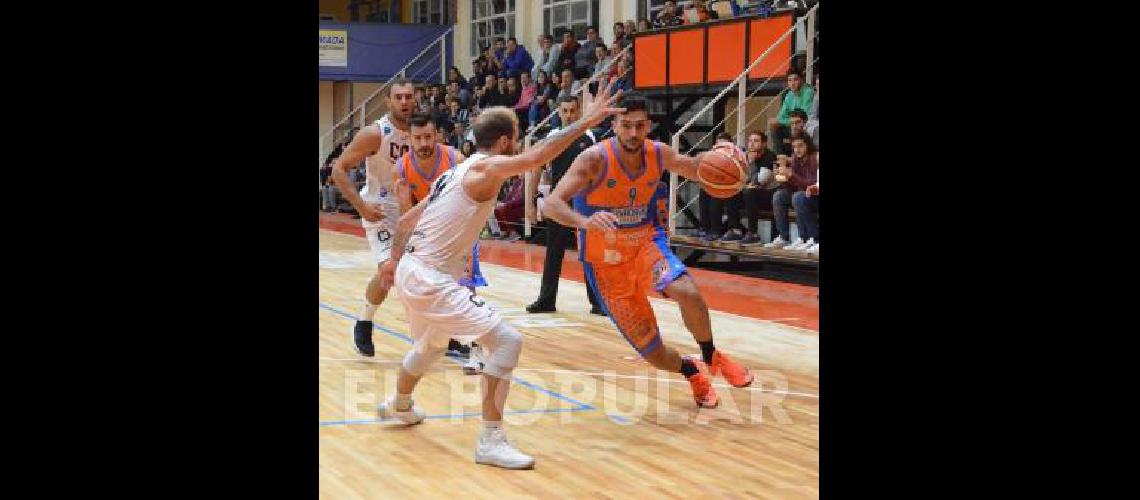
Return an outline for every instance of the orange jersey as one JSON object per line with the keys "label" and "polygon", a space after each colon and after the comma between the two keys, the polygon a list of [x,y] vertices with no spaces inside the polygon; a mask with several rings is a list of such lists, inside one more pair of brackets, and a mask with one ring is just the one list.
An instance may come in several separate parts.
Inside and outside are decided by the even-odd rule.
{"label": "orange jersey", "polygon": [[622,165],[618,156],[619,144],[613,138],[598,143],[605,162],[604,170],[590,185],[572,199],[576,211],[588,216],[601,209],[612,213],[618,218],[618,229],[614,231],[579,230],[579,253],[582,261],[598,265],[614,265],[624,263],[634,258],[644,243],[653,239],[660,225],[661,212],[667,200],[659,196],[659,187],[663,184],[660,180],[664,169],[660,152],[661,143],[645,139],[640,165]]}
{"label": "orange jersey", "polygon": [[407,152],[396,161],[397,174],[408,182],[416,202],[423,200],[428,196],[433,182],[443,173],[455,166],[455,149],[446,145],[437,145],[435,154],[436,160],[433,165],[420,165],[413,151]]}

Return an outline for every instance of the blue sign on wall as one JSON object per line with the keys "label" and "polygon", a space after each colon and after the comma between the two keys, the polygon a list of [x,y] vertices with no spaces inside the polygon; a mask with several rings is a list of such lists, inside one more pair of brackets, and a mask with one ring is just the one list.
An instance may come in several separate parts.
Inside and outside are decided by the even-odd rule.
{"label": "blue sign on wall", "polygon": [[[341,23],[321,22],[319,28],[323,30],[348,30],[348,67],[333,67],[319,66],[319,81],[387,81],[418,54],[447,30],[448,26],[416,24]],[[440,82],[441,73],[438,44],[429,49],[415,64],[408,68],[406,75],[418,81]],[[453,35],[449,35],[447,41],[446,66],[451,67],[453,59]]]}

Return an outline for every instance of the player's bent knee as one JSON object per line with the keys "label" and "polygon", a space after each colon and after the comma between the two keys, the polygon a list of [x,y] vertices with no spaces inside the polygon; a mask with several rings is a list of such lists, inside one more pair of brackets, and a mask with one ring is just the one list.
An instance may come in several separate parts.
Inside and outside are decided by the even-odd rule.
{"label": "player's bent knee", "polygon": [[419,349],[414,348],[405,355],[402,365],[403,369],[408,373],[416,377],[422,377],[425,372],[443,355],[445,348],[441,348],[437,350],[427,350],[421,353]]}
{"label": "player's bent knee", "polygon": [[513,370],[517,365],[521,350],[523,337],[519,332],[504,321],[493,329],[487,335],[491,336],[493,340],[489,344],[493,346],[485,359],[483,373],[498,378],[509,378]]}

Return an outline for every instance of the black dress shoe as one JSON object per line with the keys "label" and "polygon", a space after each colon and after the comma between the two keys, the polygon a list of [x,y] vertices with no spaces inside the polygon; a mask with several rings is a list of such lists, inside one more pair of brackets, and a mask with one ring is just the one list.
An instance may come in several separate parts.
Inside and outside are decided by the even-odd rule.
{"label": "black dress shoe", "polygon": [[595,306],[591,308],[590,313],[591,314],[602,316],[607,316],[605,312],[600,308],[596,306]]}
{"label": "black dress shoe", "polygon": [[528,313],[537,313],[556,312],[555,306],[551,305],[542,303],[537,301],[525,307]]}

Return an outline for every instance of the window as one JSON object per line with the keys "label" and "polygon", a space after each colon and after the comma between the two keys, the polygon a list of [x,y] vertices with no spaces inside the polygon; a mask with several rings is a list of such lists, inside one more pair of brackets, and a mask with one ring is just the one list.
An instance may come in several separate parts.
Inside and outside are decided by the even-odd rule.
{"label": "window", "polygon": [[447,4],[446,0],[414,0],[412,8],[413,9],[412,22],[423,24],[447,24],[448,21],[446,12]]}
{"label": "window", "polygon": [[[543,33],[553,35],[572,28],[577,40],[585,39],[586,26],[594,25],[596,29],[598,21],[599,5],[598,0],[544,0],[543,25]],[[561,39],[556,37],[555,44],[560,43]],[[603,30],[598,30],[600,35]]]}
{"label": "window", "polygon": [[515,35],[515,0],[472,0],[473,4],[472,34],[470,52],[472,57],[478,57],[482,46],[490,46],[496,37],[508,38]]}

